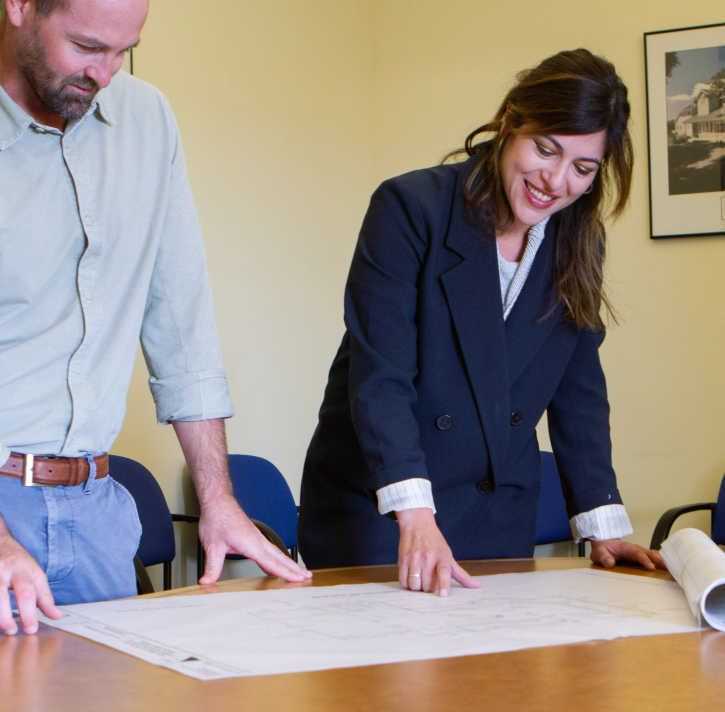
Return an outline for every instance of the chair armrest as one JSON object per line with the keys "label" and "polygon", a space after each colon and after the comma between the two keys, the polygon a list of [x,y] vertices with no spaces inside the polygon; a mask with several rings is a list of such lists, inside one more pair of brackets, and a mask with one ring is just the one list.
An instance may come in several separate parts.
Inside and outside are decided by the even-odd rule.
{"label": "chair armrest", "polygon": [[655,528],[650,545],[650,549],[660,550],[662,543],[669,535],[671,529],[676,519],[680,516],[684,514],[696,511],[709,510],[713,517],[716,507],[716,503],[697,503],[699,504],[686,505],[672,508],[666,511],[660,518]]}
{"label": "chair armrest", "polygon": [[198,523],[201,516],[197,515],[175,514],[172,513],[171,516],[173,522],[177,522]]}
{"label": "chair armrest", "polygon": [[[278,548],[287,556],[294,559],[294,557],[286,547],[282,540],[275,531],[265,524],[256,520],[252,519],[251,522],[255,525],[265,538]],[[197,540],[197,580],[203,576],[206,560],[205,553],[200,541],[201,540]],[[171,514],[172,521],[176,522],[199,523],[199,515]],[[228,555],[231,557],[237,558],[235,555]],[[239,556],[239,558],[247,558]]]}
{"label": "chair armrest", "polygon": [[255,525],[267,540],[281,550],[288,557],[292,558],[289,551],[282,540],[275,531],[265,524],[252,518],[250,521]]}
{"label": "chair armrest", "polygon": [[139,595],[154,593],[154,588],[147,572],[145,568],[138,557],[136,556],[133,561],[135,570],[137,585],[137,591]]}
{"label": "chair armrest", "polygon": [[[289,551],[282,540],[276,532],[267,525],[257,520],[251,519],[250,521],[256,526],[266,539],[279,548],[285,555],[290,556]],[[199,515],[171,514],[172,521],[177,522],[198,523],[200,518]]]}

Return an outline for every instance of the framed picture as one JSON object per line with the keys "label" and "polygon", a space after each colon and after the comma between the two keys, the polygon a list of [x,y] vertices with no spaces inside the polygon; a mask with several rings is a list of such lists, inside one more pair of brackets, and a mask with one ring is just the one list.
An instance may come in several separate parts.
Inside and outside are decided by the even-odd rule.
{"label": "framed picture", "polygon": [[652,238],[702,236],[725,234],[725,24],[714,25],[645,33],[650,191],[650,221]]}
{"label": "framed picture", "polygon": [[133,50],[129,50],[126,54],[121,69],[129,74],[133,74]]}

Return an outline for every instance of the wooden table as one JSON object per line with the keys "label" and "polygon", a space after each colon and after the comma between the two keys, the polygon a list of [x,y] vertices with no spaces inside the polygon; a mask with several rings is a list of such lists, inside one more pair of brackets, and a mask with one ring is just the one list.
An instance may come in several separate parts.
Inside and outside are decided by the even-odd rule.
{"label": "wooden table", "polygon": [[[202,682],[145,662],[72,635],[42,626],[37,636],[0,637],[0,710],[18,712],[165,712],[169,710],[238,710],[286,712],[428,711],[443,712],[448,710],[622,712],[713,710],[725,708],[725,633],[709,632],[621,639],[502,653],[294,674]],[[592,566],[586,558],[545,559],[468,562],[464,567],[474,575],[513,573],[586,567]],[[397,567],[387,566],[317,571],[309,586],[396,581]],[[202,587],[191,587],[152,595],[161,596],[272,589],[296,586],[274,578],[251,578]],[[667,572],[650,573],[627,567],[617,567],[618,571],[672,580]]]}

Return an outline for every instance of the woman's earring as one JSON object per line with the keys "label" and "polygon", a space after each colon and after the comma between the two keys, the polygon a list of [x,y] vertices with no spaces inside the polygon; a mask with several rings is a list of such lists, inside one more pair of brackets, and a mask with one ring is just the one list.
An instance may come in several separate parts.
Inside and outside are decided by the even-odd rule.
{"label": "woman's earring", "polygon": [[593,183],[591,183],[588,188],[584,191],[584,194],[590,194],[593,190]]}

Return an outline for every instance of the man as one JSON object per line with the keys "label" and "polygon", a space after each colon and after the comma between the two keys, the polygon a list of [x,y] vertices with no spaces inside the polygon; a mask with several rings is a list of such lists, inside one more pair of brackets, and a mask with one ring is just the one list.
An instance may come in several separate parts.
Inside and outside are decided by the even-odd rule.
{"label": "man", "polygon": [[131,496],[108,476],[106,455],[121,425],[137,338],[141,339],[160,422],[172,422],[186,458],[201,504],[200,536],[208,557],[202,584],[217,580],[226,552],[235,551],[255,560],[266,572],[297,582],[310,575],[266,541],[236,504],[228,476],[223,419],[232,415],[221,357],[198,222],[189,189],[177,128],[167,101],[153,87],[122,73],[115,77],[128,50],[136,45],[147,14],[149,0],[5,0],[0,23],[0,516],[0,630],[9,635],[18,632],[11,610],[14,602],[26,633],[37,632],[36,604],[49,617],[60,617],[56,604],[134,595],[133,560],[141,530]]}

